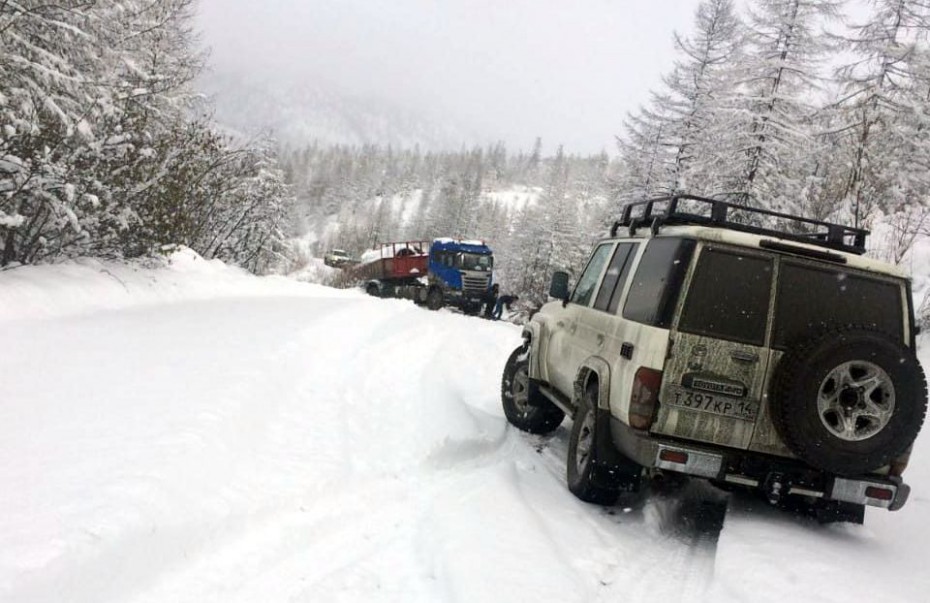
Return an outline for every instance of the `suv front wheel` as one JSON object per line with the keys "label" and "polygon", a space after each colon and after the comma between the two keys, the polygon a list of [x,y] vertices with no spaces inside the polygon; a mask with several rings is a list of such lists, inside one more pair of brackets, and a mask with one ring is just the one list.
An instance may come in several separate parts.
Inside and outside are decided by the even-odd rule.
{"label": "suv front wheel", "polygon": [[524,346],[516,349],[510,356],[503,371],[501,390],[502,405],[508,421],[520,430],[535,434],[547,434],[553,432],[561,423],[564,418],[564,412],[543,396],[529,379],[528,370],[528,362],[529,348]]}

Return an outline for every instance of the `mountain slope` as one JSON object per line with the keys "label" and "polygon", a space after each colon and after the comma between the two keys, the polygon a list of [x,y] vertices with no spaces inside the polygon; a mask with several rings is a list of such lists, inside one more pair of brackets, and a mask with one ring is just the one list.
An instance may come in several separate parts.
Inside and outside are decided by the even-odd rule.
{"label": "mountain slope", "polygon": [[216,108],[216,119],[220,124],[246,135],[269,132],[281,142],[293,146],[302,146],[311,143],[357,145],[372,144],[391,145],[397,148],[411,148],[418,145],[424,150],[457,149],[471,141],[470,135],[450,122],[392,104],[384,99],[343,94],[323,83],[316,85],[272,77],[263,78],[226,72],[212,72],[201,77],[197,87],[213,98]]}

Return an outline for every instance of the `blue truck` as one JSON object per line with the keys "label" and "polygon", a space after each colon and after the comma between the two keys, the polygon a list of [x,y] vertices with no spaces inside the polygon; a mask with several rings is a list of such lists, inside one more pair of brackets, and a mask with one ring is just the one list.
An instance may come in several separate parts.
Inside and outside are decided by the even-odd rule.
{"label": "blue truck", "polygon": [[482,241],[474,241],[439,238],[432,241],[409,241],[386,243],[363,256],[363,263],[350,269],[352,277],[362,283],[368,293],[375,296],[405,298],[434,310],[447,306],[455,307],[469,314],[478,313],[493,281],[493,251]]}

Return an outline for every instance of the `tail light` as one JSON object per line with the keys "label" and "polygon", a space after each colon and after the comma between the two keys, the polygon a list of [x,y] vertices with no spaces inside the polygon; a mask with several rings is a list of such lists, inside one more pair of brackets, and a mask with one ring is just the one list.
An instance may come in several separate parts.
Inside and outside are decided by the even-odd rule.
{"label": "tail light", "polygon": [[686,465],[688,461],[688,454],[685,452],[667,449],[662,449],[659,455],[659,460],[677,464]]}
{"label": "tail light", "polygon": [[646,430],[650,428],[654,420],[656,412],[660,387],[662,379],[662,372],[654,369],[642,367],[635,373],[630,400],[629,417],[630,426],[637,429]]}
{"label": "tail light", "polygon": [[894,491],[888,488],[884,488],[875,486],[868,486],[865,491],[865,496],[871,498],[884,501],[889,501],[894,499]]}

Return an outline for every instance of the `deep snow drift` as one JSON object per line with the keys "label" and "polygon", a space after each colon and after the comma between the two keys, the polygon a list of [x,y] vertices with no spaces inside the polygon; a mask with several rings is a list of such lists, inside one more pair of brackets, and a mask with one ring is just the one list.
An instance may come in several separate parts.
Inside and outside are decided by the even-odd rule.
{"label": "deep snow drift", "polygon": [[576,501],[563,485],[569,421],[550,439],[528,436],[508,427],[499,405],[500,369],[520,335],[516,327],[282,279],[262,279],[183,253],[168,268],[136,269],[95,263],[17,269],[0,274],[0,601],[63,601],[608,601],[923,601],[930,590],[930,578],[923,567],[930,551],[930,435],[922,434],[907,477],[915,492],[902,512],[868,511],[865,526],[823,526],[777,512],[744,497],[732,497],[723,530],[703,520],[702,501],[723,496],[700,485],[655,497],[634,509],[604,509]]}

